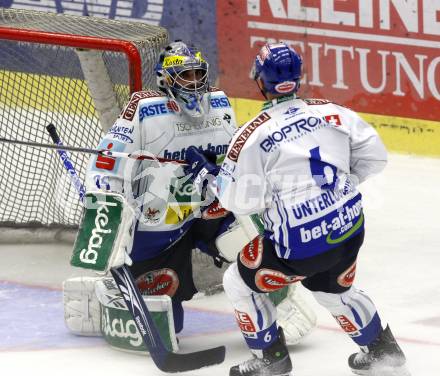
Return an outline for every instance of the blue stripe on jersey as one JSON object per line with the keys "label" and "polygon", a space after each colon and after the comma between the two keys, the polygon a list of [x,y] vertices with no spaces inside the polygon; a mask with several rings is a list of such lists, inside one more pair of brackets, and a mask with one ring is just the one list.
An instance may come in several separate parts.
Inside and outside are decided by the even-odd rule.
{"label": "blue stripe on jersey", "polygon": [[[285,207],[283,207],[283,209],[285,216],[285,226],[284,226],[286,234],[287,241],[287,245],[291,243],[290,238],[290,233],[288,229],[290,228],[289,216]],[[287,248],[287,249],[284,255],[284,258],[288,259],[290,255],[290,248]]]}
{"label": "blue stripe on jersey", "polygon": [[[276,200],[275,203],[277,209],[278,217],[279,215],[279,220],[275,222],[277,222],[281,224],[276,229],[277,234],[275,234],[277,237],[278,242],[277,243],[281,245],[284,244],[284,235],[283,230],[284,222],[282,217],[278,200]],[[276,247],[277,253],[279,257],[283,257],[283,255],[285,251],[285,247]]]}

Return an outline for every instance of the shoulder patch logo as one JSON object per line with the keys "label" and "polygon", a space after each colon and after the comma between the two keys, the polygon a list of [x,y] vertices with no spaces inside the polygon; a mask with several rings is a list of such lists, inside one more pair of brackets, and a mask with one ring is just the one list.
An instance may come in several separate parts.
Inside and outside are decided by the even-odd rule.
{"label": "shoulder patch logo", "polygon": [[335,115],[330,115],[324,116],[326,122],[336,127],[343,125],[338,114],[333,114]]}
{"label": "shoulder patch logo", "polygon": [[157,91],[141,91],[133,94],[129,102],[124,109],[121,115],[122,117],[123,118],[129,121],[132,121],[136,112],[139,101],[142,99],[155,97],[159,97],[163,96],[163,94]]}
{"label": "shoulder patch logo", "polygon": [[245,127],[241,131],[239,135],[232,146],[227,156],[230,159],[235,162],[238,160],[239,155],[247,140],[258,127],[269,120],[271,118],[270,115],[265,112],[263,112],[256,118],[252,121]]}

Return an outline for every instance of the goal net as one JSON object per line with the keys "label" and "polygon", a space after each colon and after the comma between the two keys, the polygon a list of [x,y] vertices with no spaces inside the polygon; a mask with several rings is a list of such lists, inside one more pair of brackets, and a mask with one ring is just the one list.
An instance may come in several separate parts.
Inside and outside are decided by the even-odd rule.
{"label": "goal net", "polygon": [[[45,127],[51,123],[55,125],[65,145],[89,148],[95,148],[105,131],[110,127],[133,92],[156,86],[154,69],[160,50],[168,43],[168,32],[163,28],[142,23],[114,21],[99,18],[0,8],[0,138],[43,143],[52,143]],[[58,240],[58,236],[67,241],[73,241],[76,231],[65,231],[66,227],[75,230],[81,218],[82,208],[68,175],[54,150],[40,149],[0,142],[0,242],[29,241],[33,243]],[[197,250],[193,255],[195,282],[200,291],[216,292],[221,282],[222,271],[214,267],[210,258]],[[83,182],[89,156],[87,154],[69,153],[74,165]]]}
{"label": "goal net", "polygon": [[[64,144],[79,147],[94,148],[115,119],[132,92],[155,87],[154,67],[160,50],[168,41],[168,33],[164,28],[147,24],[24,10],[0,8],[0,138],[43,143],[52,143],[45,128],[50,122],[56,126]],[[0,143],[0,226],[27,227],[77,227],[82,211],[77,194],[55,151],[4,143]],[[76,153],[70,153],[71,158],[81,178],[84,178],[89,155]]]}

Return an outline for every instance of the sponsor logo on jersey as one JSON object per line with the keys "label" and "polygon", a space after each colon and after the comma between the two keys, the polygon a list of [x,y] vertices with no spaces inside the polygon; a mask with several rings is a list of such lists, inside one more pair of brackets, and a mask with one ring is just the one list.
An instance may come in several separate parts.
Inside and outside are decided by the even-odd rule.
{"label": "sponsor logo on jersey", "polygon": [[188,134],[192,132],[197,132],[205,130],[210,130],[211,132],[213,128],[217,128],[221,127],[222,123],[222,121],[220,117],[211,117],[202,122],[197,124],[195,123],[180,122],[176,123],[176,127],[177,131],[183,133]]}
{"label": "sponsor logo on jersey", "polygon": [[255,278],[255,282],[257,287],[263,292],[271,292],[279,290],[279,289],[288,285],[302,280],[307,277],[301,276],[287,276],[283,273],[275,270],[269,269],[261,269],[256,272]]}
{"label": "sponsor logo on jersey", "polygon": [[282,114],[287,115],[284,120],[287,120],[304,112],[297,112],[301,109],[298,107],[290,107]]}
{"label": "sponsor logo on jersey", "polygon": [[[226,153],[228,146],[227,144],[219,145],[208,143],[208,144],[205,149],[202,144],[197,147],[201,151],[206,151],[214,153],[217,155],[222,155],[226,154]],[[182,148],[181,150],[175,151],[171,151],[167,149],[164,150],[163,157],[169,159],[175,159],[184,160],[186,156],[186,152],[187,148]]]}
{"label": "sponsor logo on jersey", "polygon": [[148,207],[144,213],[145,218],[144,219],[149,223],[155,223],[159,222],[160,218],[158,218],[158,214],[160,213],[160,210],[154,208]]}
{"label": "sponsor logo on jersey", "polygon": [[342,286],[343,287],[348,287],[352,286],[353,283],[355,278],[356,272],[356,260],[347,270],[342,273],[341,274],[337,279],[338,284]]}
{"label": "sponsor logo on jersey", "polygon": [[250,269],[255,269],[259,267],[261,263],[263,255],[263,236],[257,236],[250,242],[244,247],[240,253],[240,262],[245,266]]}
{"label": "sponsor logo on jersey", "polygon": [[136,112],[138,104],[141,99],[156,97],[160,97],[164,95],[159,92],[153,91],[140,91],[142,92],[137,92],[133,94],[130,100],[130,101],[125,108],[122,113],[122,118],[126,119],[127,120],[132,121]]}
{"label": "sponsor logo on jersey", "polygon": [[231,105],[228,98],[225,96],[221,96],[223,97],[211,97],[210,102],[212,108],[222,108],[231,107]]}
{"label": "sponsor logo on jersey", "polygon": [[247,125],[247,126],[240,130],[241,131],[239,135],[236,139],[234,143],[231,147],[227,156],[231,160],[235,162],[237,161],[240,153],[246,142],[255,130],[260,126],[266,122],[271,118],[270,115],[265,112],[263,112],[256,118]]}
{"label": "sponsor logo on jersey", "polygon": [[294,89],[296,85],[296,82],[292,81],[286,81],[281,83],[280,83],[275,86],[275,89],[277,92],[282,94],[292,92]]}
{"label": "sponsor logo on jersey", "polygon": [[[120,159],[114,157],[103,155],[98,155],[95,163],[94,170],[98,169],[111,171],[117,169]],[[121,152],[125,149],[125,144],[118,141],[109,142],[108,140],[104,140],[104,142],[99,145],[97,149]]]}
{"label": "sponsor logo on jersey", "polygon": [[198,203],[193,204],[177,204],[169,205],[166,212],[165,221],[166,224],[177,224],[183,221],[193,214],[195,208],[199,207]]}
{"label": "sponsor logo on jersey", "polygon": [[324,117],[327,122],[332,125],[336,127],[343,125],[342,124],[340,118],[338,114],[334,114],[336,115],[329,115]]}
{"label": "sponsor logo on jersey", "polygon": [[144,104],[141,105],[139,112],[139,117],[140,121],[142,121],[146,118],[147,118],[166,115],[174,112],[171,108],[171,104],[170,106],[169,102],[160,101],[158,102],[151,102]]}
{"label": "sponsor logo on jersey", "polygon": [[225,113],[223,117],[223,120],[227,122],[229,125],[231,122],[232,118],[230,114],[226,113]]}
{"label": "sponsor logo on jersey", "polygon": [[163,268],[145,273],[140,276],[135,280],[142,294],[147,295],[167,295],[173,297],[179,286],[179,279],[177,274],[174,270],[167,268]]}
{"label": "sponsor logo on jersey", "polygon": [[134,131],[134,127],[130,127],[120,126],[116,124],[111,127],[108,132],[112,137],[113,138],[125,143],[133,143],[133,139],[131,137]]}
{"label": "sponsor logo on jersey", "polygon": [[[296,220],[301,220],[322,212],[331,207],[354,192],[355,192],[355,188],[350,180],[347,180],[342,189],[329,189],[324,191],[318,196],[312,198],[296,205],[291,207]],[[321,178],[321,175],[314,175],[314,177]]]}
{"label": "sponsor logo on jersey", "polygon": [[179,105],[176,100],[170,99],[169,100],[167,103],[167,107],[172,111],[176,113],[180,113],[181,110]]}
{"label": "sponsor logo on jersey", "polygon": [[340,243],[347,239],[362,227],[364,220],[362,209],[362,203],[360,199],[352,205],[347,205],[332,213],[327,217],[321,221],[321,223],[310,228],[304,226],[299,229],[300,237],[302,243],[308,243],[326,236],[326,243],[331,245]]}
{"label": "sponsor logo on jersey", "polygon": [[242,312],[237,310],[235,310],[235,317],[239,327],[242,332],[249,333],[256,333],[256,328],[251,318],[246,312]]}
{"label": "sponsor logo on jersey", "polygon": [[263,151],[268,152],[274,150],[276,146],[280,143],[286,141],[292,141],[297,139],[307,134],[315,131],[330,124],[323,118],[311,116],[312,117],[301,118],[289,124],[282,127],[268,136],[260,143],[260,147]]}
{"label": "sponsor logo on jersey", "polygon": [[168,203],[164,218],[165,224],[175,225],[185,221],[189,218],[194,216],[194,211],[198,209],[202,200],[199,192],[197,194],[197,189],[188,176],[180,177],[172,178],[170,182],[169,189]]}
{"label": "sponsor logo on jersey", "polygon": [[332,102],[326,99],[316,99],[311,98],[307,99],[303,99],[304,102],[309,105],[323,105],[327,104],[332,103]]}
{"label": "sponsor logo on jersey", "polygon": [[339,316],[334,316],[336,320],[343,330],[351,336],[351,337],[355,337],[361,335],[361,334],[353,323],[344,315],[337,315]]}

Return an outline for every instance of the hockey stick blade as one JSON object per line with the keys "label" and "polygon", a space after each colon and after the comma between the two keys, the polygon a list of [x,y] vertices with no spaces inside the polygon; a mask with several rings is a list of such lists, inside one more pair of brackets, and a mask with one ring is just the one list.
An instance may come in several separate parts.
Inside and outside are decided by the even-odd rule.
{"label": "hockey stick blade", "polygon": [[225,358],[225,346],[219,346],[217,347],[208,349],[190,353],[169,353],[164,359],[164,364],[162,368],[159,367],[162,371],[172,373],[190,371],[213,365],[222,363]]}
{"label": "hockey stick blade", "polygon": [[143,299],[134,282],[129,268],[125,265],[115,269],[111,269],[111,273],[116,283],[129,310],[132,314],[135,322],[142,337],[155,364],[161,371],[171,373],[189,371],[221,363],[225,360],[225,347],[221,346],[204,350],[188,353],[173,353],[166,348],[155,325]]}

